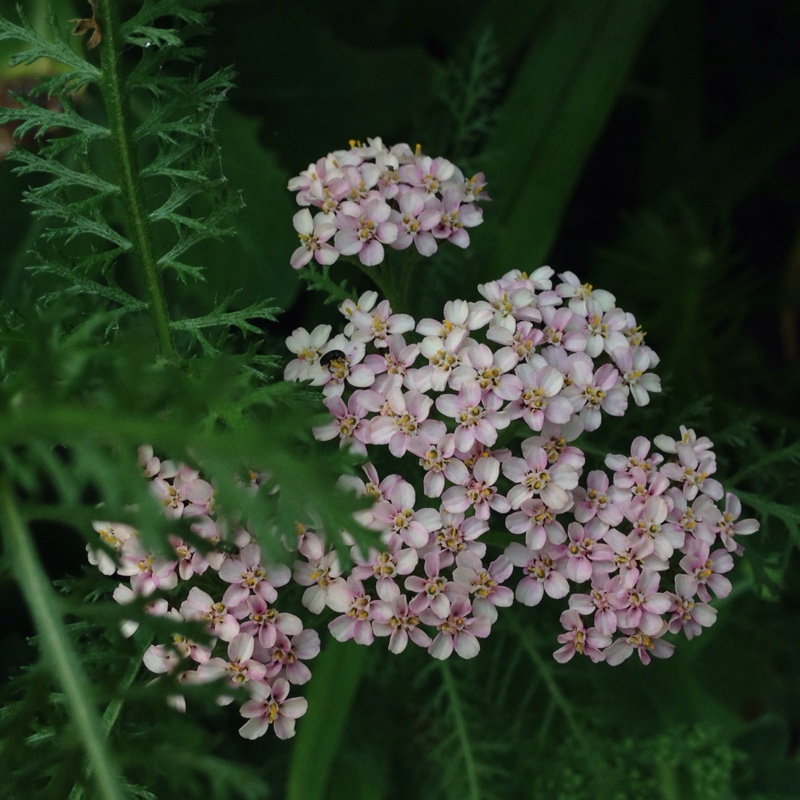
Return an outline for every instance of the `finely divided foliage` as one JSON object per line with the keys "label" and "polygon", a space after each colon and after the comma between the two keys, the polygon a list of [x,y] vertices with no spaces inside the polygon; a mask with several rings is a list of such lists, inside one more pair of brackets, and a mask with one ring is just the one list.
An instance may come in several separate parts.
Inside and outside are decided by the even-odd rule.
{"label": "finely divided foliage", "polygon": [[[231,217],[242,204],[238,194],[228,187],[213,136],[213,115],[233,83],[230,67],[203,78],[196,63],[203,50],[185,43],[206,31],[206,15],[168,0],[146,0],[136,15],[120,26],[117,58],[132,61],[132,69],[124,77],[104,63],[102,70],[77,55],[62,29],[54,42],[27,26],[0,19],[0,41],[19,40],[31,46],[10,60],[14,64],[49,58],[64,70],[42,80],[36,95],[56,95],[58,106],[43,108],[32,97],[17,96],[22,109],[0,108],[0,123],[19,122],[18,136],[33,132],[40,146],[35,152],[19,148],[11,153],[18,174],[42,173],[49,179],[27,190],[25,199],[34,206],[33,214],[45,220],[42,242],[29,267],[35,272],[53,274],[68,284],[62,292],[51,292],[45,299],[78,294],[96,296],[115,312],[115,326],[124,314],[147,311],[158,314],[158,287],[172,276],[182,282],[203,280],[202,268],[192,262],[198,244],[232,233]],[[198,319],[162,319],[159,324],[174,333],[184,332],[207,353],[220,349],[204,332],[208,328],[259,330],[248,320],[273,319],[276,309],[262,302],[232,312],[228,297],[211,313]],[[130,287],[130,260],[143,264],[146,299]],[[118,155],[111,170],[100,157],[110,146]],[[100,51],[109,52],[114,45],[110,25]],[[95,88],[101,89],[106,114],[98,112]],[[168,333],[162,332],[162,349],[167,349]],[[157,25],[167,17],[172,28]]]}

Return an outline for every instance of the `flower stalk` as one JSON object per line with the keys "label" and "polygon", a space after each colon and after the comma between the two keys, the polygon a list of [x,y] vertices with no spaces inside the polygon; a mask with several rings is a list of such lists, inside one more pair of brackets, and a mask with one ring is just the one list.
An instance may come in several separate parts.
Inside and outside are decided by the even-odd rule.
{"label": "flower stalk", "polygon": [[122,39],[116,6],[113,0],[97,0],[97,16],[102,29],[101,60],[102,77],[101,88],[106,106],[124,209],[126,231],[132,244],[133,254],[148,303],[161,357],[171,360],[178,359],[169,326],[170,319],[160,271],[154,251],[149,219],[143,200],[135,148],[129,122],[130,110],[120,65],[122,49]]}
{"label": "flower stalk", "polygon": [[113,764],[104,733],[103,723],[90,700],[92,692],[82,667],[69,641],[64,628],[58,598],[43,568],[31,539],[30,533],[18,510],[11,486],[7,480],[0,484],[0,517],[5,548],[10,555],[20,587],[41,639],[42,651],[56,679],[64,693],[66,705],[79,737],[86,751],[90,768],[95,778],[99,796],[105,800],[123,800],[124,796],[120,778]]}

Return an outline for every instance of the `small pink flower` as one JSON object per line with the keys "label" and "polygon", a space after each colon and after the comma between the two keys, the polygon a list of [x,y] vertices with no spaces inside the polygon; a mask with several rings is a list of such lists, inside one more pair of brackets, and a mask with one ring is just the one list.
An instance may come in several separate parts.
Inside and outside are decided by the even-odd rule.
{"label": "small pink flower", "polygon": [[472,609],[467,597],[459,596],[451,603],[450,614],[442,621],[430,608],[422,612],[420,616],[424,623],[437,627],[439,632],[428,649],[429,654],[438,660],[445,660],[454,652],[465,660],[477,656],[480,650],[479,638],[487,638],[491,629],[491,622],[487,616],[470,616]]}
{"label": "small pink flower", "polygon": [[270,648],[274,646],[279,635],[286,636],[295,636],[302,631],[302,621],[294,614],[280,612],[274,608],[270,608],[266,602],[258,595],[251,595],[247,600],[246,606],[247,620],[241,624],[240,630],[253,636],[257,644],[263,648]]}
{"label": "small pink flower", "polygon": [[573,414],[573,407],[567,398],[559,396],[564,382],[564,375],[556,369],[546,365],[536,368],[529,364],[523,364],[516,368],[516,374],[522,383],[522,391],[518,399],[511,403],[508,410],[514,420],[521,417],[532,430],[541,431],[546,420],[552,423],[561,424],[568,423]]}
{"label": "small pink flower", "polygon": [[436,408],[444,415],[455,420],[457,424],[455,431],[455,445],[458,450],[469,451],[476,441],[489,447],[493,446],[497,438],[499,429],[506,428],[511,420],[502,412],[487,411],[481,404],[481,389],[475,384],[469,384],[459,389],[458,396],[450,395],[442,395],[436,399]]}
{"label": "small pink flower", "polygon": [[558,640],[563,646],[553,653],[553,657],[560,663],[565,663],[572,659],[576,653],[587,656],[596,663],[604,659],[602,648],[610,644],[611,638],[603,634],[595,628],[586,629],[580,616],[576,610],[571,609],[561,613],[560,622],[567,632],[558,636]]}
{"label": "small pink flower", "polygon": [[[616,640],[603,651],[606,663],[615,666],[623,662],[634,652],[638,652],[642,664],[646,665],[650,663],[651,657],[662,658],[668,658],[674,651],[674,646],[661,638],[649,635],[637,629],[630,634]],[[667,626],[664,622],[661,633],[666,632]]]}
{"label": "small pink flower", "polygon": [[440,421],[427,419],[433,404],[433,399],[416,391],[404,393],[398,387],[387,391],[386,398],[393,414],[375,417],[369,424],[368,434],[370,444],[387,444],[392,455],[401,458],[410,447],[411,443],[419,441],[428,446],[440,440],[446,434],[446,426]]}
{"label": "small pink flower", "polygon": [[382,601],[373,599],[366,593],[362,583],[356,578],[352,576],[345,581],[338,579],[331,584],[328,590],[327,603],[331,609],[342,614],[329,623],[328,627],[335,639],[342,642],[352,639],[358,644],[369,645],[373,640],[372,621],[388,622],[391,617],[391,607]]}
{"label": "small pink flower", "polygon": [[722,499],[724,492],[721,484],[716,480],[708,477],[716,471],[716,464],[713,454],[703,453],[702,458],[694,447],[688,444],[677,444],[676,453],[679,463],[672,463],[664,464],[661,468],[661,472],[671,480],[676,482],[683,483],[682,489],[687,499],[692,501],[700,491],[716,501]]}
{"label": "small pink flower", "polygon": [[625,629],[637,629],[649,636],[658,636],[663,626],[662,615],[671,609],[672,601],[668,594],[658,592],[660,577],[657,573],[647,570],[642,572],[636,585],[632,587],[624,586],[618,577],[613,579],[609,586],[609,602],[616,612],[618,627]]}
{"label": "small pink flower", "polygon": [[212,681],[224,677],[229,686],[236,688],[253,681],[259,681],[264,678],[266,671],[264,664],[252,658],[254,650],[255,641],[251,635],[244,633],[239,633],[229,642],[227,650],[228,660],[219,657],[211,659],[199,666],[197,671],[199,679],[203,682]]}
{"label": "small pink flower", "polygon": [[455,167],[452,163],[441,157],[433,158],[423,155],[419,155],[414,158],[413,163],[401,166],[399,170],[400,181],[412,187],[419,188],[432,195],[439,192],[443,183],[451,178],[455,171]]}
{"label": "small pink flower", "polygon": [[622,332],[626,325],[626,317],[625,312],[618,308],[604,309],[596,298],[586,298],[586,334],[588,338],[585,352],[592,358],[596,358],[604,352],[608,354],[613,354],[618,350],[631,350],[627,340]]}
{"label": "small pink flower", "polygon": [[510,510],[510,505],[507,499],[498,493],[496,484],[500,471],[500,464],[495,458],[480,458],[473,469],[472,478],[464,486],[456,485],[446,490],[442,496],[442,505],[449,513],[461,513],[472,507],[477,518],[483,520],[488,520],[492,509],[500,513],[505,513]]}
{"label": "small pink flower", "polygon": [[465,596],[466,592],[463,587],[458,584],[449,581],[440,573],[443,567],[438,553],[434,551],[426,554],[424,562],[425,579],[413,575],[406,578],[404,585],[407,590],[416,594],[409,602],[409,610],[417,615],[429,608],[440,621],[449,615],[452,600],[458,596]]}
{"label": "small pink flower", "polygon": [[311,679],[311,673],[309,669],[302,661],[313,659],[320,653],[320,638],[316,631],[309,629],[305,629],[290,637],[286,635],[279,633],[273,645],[268,648],[260,648],[257,643],[255,652],[259,659],[266,667],[266,678],[272,681],[277,678],[284,678],[294,685],[303,685]]}
{"label": "small pink flower", "polygon": [[431,234],[438,239],[445,239],[460,248],[469,247],[470,239],[467,229],[481,224],[483,217],[483,211],[472,204],[462,204],[460,192],[456,189],[445,189],[442,197],[438,224],[433,229]]}
{"label": "small pink flower", "polygon": [[593,518],[584,526],[577,522],[570,523],[568,527],[568,540],[566,544],[566,554],[567,558],[566,569],[567,576],[576,583],[582,583],[590,579],[595,572],[595,562],[610,562],[613,558],[613,552],[609,546],[600,541],[608,530],[608,525],[597,518]]}
{"label": "small pink flower", "polygon": [[659,558],[655,555],[653,542],[631,533],[626,536],[616,529],[611,529],[605,535],[604,540],[612,549],[614,553],[612,562],[619,571],[620,580],[626,586],[632,586],[636,584],[643,569],[657,572],[666,570],[669,565],[665,560]]}
{"label": "small pink flower", "polygon": [[456,554],[466,551],[474,552],[481,559],[486,553],[486,545],[478,540],[489,528],[489,523],[474,516],[465,519],[465,514],[457,513],[453,514],[441,509],[442,528],[435,532],[431,545],[437,548],[433,551],[438,556],[440,565],[446,567],[454,563]]}
{"label": "small pink flower", "polygon": [[419,549],[427,545],[430,533],[439,529],[442,523],[438,513],[431,508],[414,509],[416,498],[415,490],[409,483],[401,480],[394,484],[385,500],[376,504],[373,508],[372,513],[376,523],[389,533],[400,538],[407,546]]}
{"label": "small pink flower", "polygon": [[634,525],[633,531],[643,537],[647,537],[653,542],[655,555],[660,559],[668,560],[672,557],[674,550],[683,546],[685,537],[683,532],[664,525],[668,512],[668,502],[662,496],[650,496],[643,505],[631,503],[626,512],[626,516]]}
{"label": "small pink flower", "polygon": [[277,597],[277,589],[287,584],[292,576],[288,567],[282,564],[265,566],[261,564],[261,549],[259,545],[252,543],[242,548],[239,558],[226,558],[219,570],[220,579],[232,585],[226,590],[222,602],[231,607],[246,601],[250,594],[257,594],[268,603],[274,602]]}
{"label": "small pink flower", "polygon": [[312,386],[323,386],[323,394],[327,397],[342,395],[347,384],[357,388],[368,388],[374,383],[375,376],[372,370],[362,362],[365,354],[365,344],[358,341],[348,341],[344,335],[338,335],[328,342],[320,362],[320,368],[316,375],[312,376]]}
{"label": "small pink flower", "polygon": [[643,406],[649,403],[649,394],[661,392],[661,382],[659,376],[646,371],[657,363],[657,358],[650,348],[644,347],[622,347],[613,351],[612,356],[616,365],[622,374],[622,383],[629,388],[637,406]]}
{"label": "small pink flower", "polygon": [[602,289],[594,289],[591,284],[581,284],[577,276],[570,271],[558,274],[562,281],[555,289],[559,296],[563,298],[570,298],[569,307],[571,311],[582,316],[586,316],[586,301],[591,298],[604,311],[610,310],[616,302],[614,295]]}
{"label": "small pink flower", "polygon": [[357,203],[348,201],[341,204],[340,209],[336,216],[336,223],[339,229],[335,236],[335,245],[337,250],[344,255],[358,255],[360,262],[366,266],[374,266],[383,261],[384,255],[383,245],[392,243],[397,239],[398,229],[396,225],[388,221],[391,213],[391,207],[381,198],[374,198]]}
{"label": "small pink flower", "polygon": [[301,244],[294,252],[290,260],[291,266],[295,269],[299,269],[308,264],[312,259],[322,265],[331,265],[338,259],[339,253],[333,246],[326,243],[336,234],[336,228],[332,221],[332,215],[318,213],[313,219],[309,210],[305,208],[297,212],[293,218],[293,225],[298,234]]}
{"label": "small pink flower", "polygon": [[428,634],[419,628],[420,618],[409,610],[407,599],[404,595],[399,595],[390,603],[392,615],[389,620],[385,622],[373,621],[374,635],[380,637],[389,636],[389,649],[392,653],[399,654],[405,650],[409,641],[411,641],[418,646],[426,648],[430,646],[432,640]]}
{"label": "small pink flower", "polygon": [[582,324],[581,318],[566,307],[558,307],[548,306],[541,309],[544,336],[546,341],[557,348],[561,348],[571,352],[583,352],[587,345],[587,336],[581,328],[585,326],[585,319]]}
{"label": "small pink flower", "polygon": [[145,597],[157,590],[169,590],[175,588],[179,579],[176,571],[177,561],[157,557],[148,551],[137,537],[132,536],[125,542],[117,573],[122,576],[129,577],[132,590],[136,595]]}
{"label": "small pink flower", "polygon": [[557,562],[563,558],[564,546],[547,544],[541,550],[532,551],[518,543],[510,543],[504,553],[512,564],[522,568],[525,575],[516,587],[515,598],[525,606],[534,606],[540,603],[545,593],[551,598],[558,599],[565,597],[570,590],[568,581],[557,567]]}
{"label": "small pink flower", "polygon": [[711,553],[708,543],[693,538],[686,545],[684,550],[686,554],[680,562],[680,567],[691,579],[687,586],[692,592],[697,594],[703,602],[709,602],[710,598],[709,588],[719,598],[723,598],[729,595],[732,588],[731,581],[724,575],[733,568],[733,559],[730,553],[722,548]]}
{"label": "small pink flower", "polygon": [[306,713],[308,705],[305,698],[288,698],[290,685],[286,680],[278,678],[273,685],[263,682],[255,682],[248,686],[252,699],[243,704],[239,713],[248,720],[238,731],[243,738],[252,740],[261,737],[272,724],[276,735],[280,740],[294,737],[296,720]]}
{"label": "small pink flower", "polygon": [[341,575],[341,571],[337,556],[335,551],[331,551],[320,558],[306,562],[302,561],[295,562],[293,576],[294,581],[301,586],[309,587],[304,591],[301,604],[315,614],[321,614],[327,603],[329,589],[336,579]]}
{"label": "small pink flower", "polygon": [[446,302],[443,311],[443,320],[439,321],[431,318],[425,318],[419,321],[416,326],[416,331],[424,336],[432,336],[439,337],[443,340],[455,332],[460,332],[462,340],[469,332],[483,327],[491,317],[491,313],[484,315],[474,310],[467,301],[459,300]]}
{"label": "small pink flower", "polygon": [[646,477],[650,477],[654,474],[654,470],[662,464],[665,459],[658,453],[650,453],[650,441],[645,437],[639,436],[632,442],[629,456],[621,454],[610,454],[605,457],[605,465],[614,472],[614,484],[624,488],[629,488],[634,482],[633,471],[637,469],[644,471]]}
{"label": "small pink flower", "polygon": [[420,465],[425,471],[425,476],[423,480],[423,490],[426,497],[441,497],[446,480],[458,486],[463,486],[469,481],[470,473],[463,461],[455,457],[455,440],[453,434],[446,434],[437,442],[428,442],[423,439],[417,438],[409,441],[408,450],[418,456]]}
{"label": "small pink flower", "polygon": [[333,416],[332,420],[324,425],[316,426],[312,429],[314,437],[320,441],[327,441],[338,437],[340,447],[349,447],[352,451],[361,455],[366,455],[367,451],[368,431],[365,419],[370,412],[359,402],[359,396],[356,391],[348,400],[346,404],[340,396],[325,397],[324,403]]}
{"label": "small pink flower", "polygon": [[[136,538],[138,534],[131,526],[119,523],[114,523],[106,521],[94,521],[92,526],[106,546],[118,554],[122,553],[125,543],[132,537]],[[101,573],[108,576],[115,574],[117,570],[117,562],[104,550],[93,548],[87,544],[88,559],[90,564],[97,566]]]}
{"label": "small pink flower", "polygon": [[419,378],[424,378],[435,392],[442,392],[446,388],[451,372],[460,365],[462,361],[460,351],[465,341],[464,337],[465,333],[462,329],[455,329],[445,338],[434,336],[426,336],[420,346],[420,352],[428,361],[428,365],[417,371]]}
{"label": "small pink flower", "polygon": [[516,330],[517,321],[524,319],[536,322],[541,321],[541,315],[535,303],[533,292],[528,288],[505,289],[498,280],[484,284],[478,285],[478,291],[487,300],[472,304],[473,312],[486,312],[491,313],[492,325],[504,328],[513,334]]}
{"label": "small pink flower", "polygon": [[575,491],[575,518],[578,522],[585,523],[596,516],[611,527],[618,526],[624,517],[623,508],[612,501],[609,496],[609,485],[608,476],[601,470],[590,471],[587,477],[587,489],[580,487]]}
{"label": "small pink flower", "polygon": [[617,629],[617,616],[611,605],[610,596],[612,578],[607,574],[601,574],[593,577],[591,591],[587,594],[571,594],[569,600],[569,607],[584,616],[594,614],[594,625],[600,633],[609,636],[613,635]]}
{"label": "small pink flower", "polygon": [[398,227],[398,237],[391,246],[395,249],[406,249],[413,243],[420,255],[428,257],[434,254],[439,247],[431,231],[439,222],[439,213],[437,209],[426,206],[426,196],[422,191],[408,190],[399,194],[395,199],[399,206],[399,211],[393,210],[390,216],[390,221]]}
{"label": "small pink flower", "polygon": [[743,551],[742,545],[735,540],[737,536],[751,535],[759,530],[759,523],[754,519],[746,519],[736,522],[742,512],[741,501],[734,495],[728,492],[725,497],[725,509],[718,522],[713,527],[713,532],[718,534],[724,547],[730,552],[741,555]]}
{"label": "small pink flower", "polygon": [[[463,363],[450,373],[448,385],[457,392],[462,386],[475,385],[480,389],[484,405],[489,405],[488,401],[493,394],[495,400],[506,401],[517,401],[522,393],[523,387],[521,380],[510,372],[517,364],[518,358],[511,348],[502,348],[494,353],[487,345],[476,344],[462,348],[460,353]],[[500,403],[492,405],[496,408]]]}
{"label": "small pink flower", "polygon": [[304,328],[298,328],[287,338],[286,343],[287,348],[298,357],[288,363],[284,373],[284,379],[288,381],[299,381],[319,378],[322,374],[320,359],[330,338],[331,330],[331,325],[319,325],[310,333]]}
{"label": "small pink flower", "polygon": [[598,369],[591,378],[587,375],[587,380],[581,392],[581,398],[586,402],[580,412],[580,416],[587,431],[597,430],[601,423],[601,410],[612,416],[622,416],[627,408],[628,388],[622,384],[620,375],[617,369],[610,364],[605,364]]}
{"label": "small pink flower", "polygon": [[180,614],[184,619],[202,621],[207,625],[210,634],[229,643],[240,631],[239,623],[228,607],[223,602],[215,602],[212,597],[196,586],[191,589],[187,598],[180,607]]}
{"label": "small pink flower", "polygon": [[400,589],[395,580],[398,576],[411,574],[418,563],[419,557],[417,551],[413,548],[401,548],[396,544],[383,551],[371,547],[367,558],[358,557],[357,548],[353,548],[355,565],[351,571],[352,575],[362,581],[375,578],[375,588],[379,598],[385,602],[392,602],[400,593]]}
{"label": "small pink flower", "polygon": [[487,617],[492,624],[498,617],[497,607],[509,607],[513,602],[513,590],[501,585],[511,576],[513,565],[506,556],[501,555],[485,568],[480,559],[474,552],[464,551],[456,557],[457,568],[453,572],[453,579],[467,588],[472,596],[474,615]]}
{"label": "small pink flower", "polygon": [[[377,376],[373,388],[377,391],[384,394],[393,388],[410,387],[409,373],[419,354],[421,348],[416,344],[407,344],[402,334],[394,333],[385,338],[386,349],[379,354],[368,354],[363,361]],[[378,340],[375,346],[381,346]]]}
{"label": "small pink flower", "polygon": [[388,300],[383,300],[373,309],[369,311],[355,308],[350,315],[351,337],[355,342],[373,343],[378,348],[387,348],[389,337],[398,334],[404,334],[414,329],[415,321],[410,315],[393,313]]}
{"label": "small pink flower", "polygon": [[516,534],[524,534],[526,547],[532,551],[537,551],[543,548],[548,541],[555,544],[559,544],[565,541],[567,536],[562,524],[556,518],[556,513],[539,498],[532,498],[521,503],[520,510],[506,516],[506,526],[509,531]]}
{"label": "small pink flower", "polygon": [[578,474],[573,468],[565,464],[555,464],[551,468],[547,454],[543,448],[530,445],[527,440],[522,444],[523,458],[509,458],[503,465],[503,474],[515,484],[508,493],[508,499],[512,508],[519,508],[524,501],[538,496],[549,507],[558,513],[566,510],[572,502],[571,492],[578,484]]}
{"label": "small pink flower", "polygon": [[[511,332],[507,328],[496,325],[490,327],[486,333],[486,338],[503,346],[510,347],[521,363],[530,359],[535,353],[536,347],[544,342],[544,335],[539,327],[526,320],[517,322],[515,331]],[[525,378],[517,372],[518,376],[525,382]]]}

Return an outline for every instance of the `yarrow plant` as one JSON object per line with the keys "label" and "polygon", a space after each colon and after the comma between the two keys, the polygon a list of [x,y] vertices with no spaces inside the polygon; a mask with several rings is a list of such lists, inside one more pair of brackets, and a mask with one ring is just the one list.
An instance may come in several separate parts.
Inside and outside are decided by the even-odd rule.
{"label": "yarrow plant", "polygon": [[[475,798],[516,790],[498,775],[499,762],[515,763],[511,736],[498,760],[497,737],[542,702],[530,685],[530,660],[561,719],[551,745],[545,713],[538,736],[547,782],[517,770],[516,781],[552,793],[580,756],[592,795],[613,794],[601,771],[607,756],[586,744],[569,706],[589,701],[593,743],[620,705],[558,692],[560,663],[636,663],[666,657],[715,623],[745,539],[759,527],[721,484],[712,442],[679,422],[638,430],[621,418],[659,393],[658,358],[634,317],[610,293],[520,254],[543,250],[556,234],[560,205],[573,189],[575,170],[528,174],[553,153],[554,138],[580,110],[587,130],[557,156],[579,164],[614,96],[609,84],[599,105],[570,102],[542,118],[534,145],[513,131],[514,110],[527,103],[524,52],[507,64],[488,28],[463,46],[444,71],[412,51],[389,54],[384,78],[406,63],[409,80],[433,111],[425,126],[436,148],[366,138],[284,172],[294,147],[285,135],[265,145],[256,108],[224,108],[236,80],[222,49],[204,60],[200,36],[210,32],[202,4],[180,0],[32,0],[0,22],[0,49],[11,58],[0,95],[4,167],[16,175],[6,188],[33,210],[28,222],[9,207],[0,343],[2,425],[0,507],[4,592],[27,606],[0,645],[8,684],[0,717],[3,787],[10,796],[84,797],[179,796],[198,786],[210,799],[281,794],[306,800],[337,792],[334,780],[358,788],[364,763],[335,750],[347,721],[375,714],[354,692],[370,662],[358,645],[432,664],[410,677],[427,696],[404,717],[423,758],[425,793]],[[679,227],[665,208],[663,219],[633,222],[629,243],[613,260],[657,277],[701,256],[706,280],[671,287],[689,306],[702,303],[724,255],[692,208]],[[794,532],[798,515],[779,499],[791,480],[752,425],[722,421],[746,405],[725,394],[714,439],[748,444],[747,462],[731,470],[730,486],[763,517]],[[216,724],[169,712],[211,699],[255,745],[213,756]],[[480,153],[493,154],[493,170],[504,196],[483,278],[473,249],[489,198]],[[596,84],[609,82],[602,60],[562,48],[557,16],[534,35],[537,58],[574,60]],[[768,557],[752,552],[750,572],[765,597],[779,592],[786,546]],[[280,312],[305,284],[338,305],[295,303],[302,318],[274,336]],[[656,15],[622,8],[628,61]],[[711,326],[708,313],[693,319],[669,349],[675,365]],[[464,703],[469,676],[502,689],[490,704]],[[263,736],[287,739],[301,736],[275,763],[264,761]],[[520,228],[552,189],[558,200],[532,233]],[[370,743],[382,765],[393,760],[395,736]],[[90,562],[78,576],[68,574],[76,538]],[[287,184],[298,205],[281,220],[273,215]],[[409,102],[384,91],[381,98],[405,116]],[[678,382],[672,405],[683,405],[692,385]],[[259,23],[298,23],[264,9]],[[241,17],[232,6],[222,13],[229,33]],[[325,50],[326,20],[314,34],[316,51]],[[391,675],[372,672],[369,685],[395,683]],[[445,263],[437,275],[427,266],[440,249]],[[616,58],[613,84],[626,73]]]}
{"label": "yarrow plant", "polygon": [[[475,657],[502,609],[515,603],[536,607],[547,597],[564,602],[555,660],[566,663],[577,654],[616,666],[636,652],[643,664],[672,655],[675,636],[692,639],[716,621],[711,599],[728,596],[733,557],[743,554],[741,539],[759,529],[756,520],[741,518],[741,503],[718,482],[712,441],[682,427],[679,436],[636,437],[627,453],[606,455],[605,470],[584,471],[586,457],[576,440],[634,405],[643,406],[662,388],[652,369],[659,361],[633,315],[615,306],[614,295],[581,283],[575,274],[542,267],[529,274],[518,269],[477,288],[483,300],[446,302],[441,319],[417,319],[395,311],[372,290],[340,306],[344,326],[336,334],[329,324],[295,331],[286,342],[292,354],[284,377],[318,386],[330,419],[314,428],[314,436],[366,457],[362,478],[342,476],[341,484],[374,502],[357,520],[375,534],[366,550],[345,533],[353,564],[346,570],[324,531],[300,524],[291,544],[293,567],[267,563],[247,530],[215,517],[213,487],[195,470],[158,459],[147,446],[139,450],[142,465],[167,516],[192,519],[191,530],[209,545],[207,552],[176,537],[170,559],[147,553],[132,528],[100,522],[95,528],[118,557],[90,548],[90,558],[102,571],[131,579],[116,591],[120,602],[181,586],[185,600],[171,605],[162,595],[149,608],[153,614],[203,622],[211,641],[203,645],[180,638],[170,645],[152,645],[144,664],[156,674],[180,670],[181,683],[223,680],[250,693],[241,708],[243,737],[259,737],[272,725],[279,738],[290,737],[306,702],[288,694],[311,677],[304,661],[316,655],[321,643],[309,620],[327,610],[336,615],[327,625],[333,638],[368,646],[384,638],[393,654],[417,645],[438,659]],[[283,609],[278,591],[293,583],[303,588],[304,619]],[[509,537],[504,549],[492,548],[481,538],[502,524]],[[193,585],[199,576],[214,576],[213,593]]]}

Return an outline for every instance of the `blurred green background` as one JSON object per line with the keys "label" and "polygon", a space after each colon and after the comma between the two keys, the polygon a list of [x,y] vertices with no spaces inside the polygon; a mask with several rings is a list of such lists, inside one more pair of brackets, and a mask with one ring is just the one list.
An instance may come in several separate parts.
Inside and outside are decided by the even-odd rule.
{"label": "blurred green background", "polygon": [[[733,572],[734,594],[719,603],[719,622],[698,640],[680,643],[673,658],[644,668],[633,659],[614,669],[577,660],[560,667],[551,659],[560,605],[552,601],[504,615],[477,660],[438,666],[419,653],[394,657],[380,649],[327,643],[305,691],[311,709],[291,742],[238,740],[233,719],[213,718],[232,732],[219,747],[221,756],[248,762],[266,778],[275,798],[374,800],[397,798],[708,798],[752,800],[800,797],[800,741],[798,539],[800,232],[800,4],[735,0],[545,0],[410,4],[393,0],[372,4],[229,2],[213,3],[215,33],[205,41],[207,70],[235,64],[238,87],[214,122],[228,178],[244,195],[235,238],[198,254],[215,297],[241,286],[244,303],[271,296],[287,310],[280,324],[264,331],[270,341],[332,317],[333,311],[301,284],[287,262],[296,242],[287,179],[351,138],[422,143],[425,153],[447,157],[468,172],[485,171],[492,199],[467,251],[445,248],[415,276],[420,316],[437,312],[449,298],[477,299],[475,285],[515,268],[530,270],[546,262],[610,291],[643,325],[661,361],[665,392],[645,409],[632,408],[620,425],[607,421],[592,443],[616,452],[637,435],[676,434],[679,423],[695,426],[718,444],[721,479],[763,523]],[[0,233],[4,299],[14,302],[31,290],[23,255],[39,232],[19,202],[23,183],[0,164]],[[24,653],[25,616],[11,587],[3,586],[6,608],[0,655],[8,672]],[[81,569],[82,547],[51,556],[53,577]],[[85,3],[52,3],[70,17],[83,15]]]}

